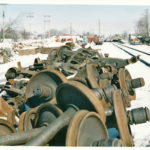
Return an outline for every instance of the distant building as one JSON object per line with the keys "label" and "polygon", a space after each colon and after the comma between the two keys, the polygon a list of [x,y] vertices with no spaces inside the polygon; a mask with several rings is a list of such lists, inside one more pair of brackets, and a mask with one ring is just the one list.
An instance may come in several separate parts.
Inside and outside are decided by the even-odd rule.
{"label": "distant building", "polygon": [[63,35],[58,37],[57,40],[59,42],[70,42],[68,41],[73,42],[78,42],[76,41],[83,39],[79,36],[67,34],[65,34]]}

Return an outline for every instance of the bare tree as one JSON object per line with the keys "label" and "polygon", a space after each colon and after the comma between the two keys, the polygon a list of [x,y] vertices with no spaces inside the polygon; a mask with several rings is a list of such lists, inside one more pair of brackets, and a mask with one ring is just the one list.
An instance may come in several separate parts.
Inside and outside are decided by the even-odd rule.
{"label": "bare tree", "polygon": [[150,10],[146,9],[145,14],[145,23],[146,33],[148,37],[149,35],[149,11]]}
{"label": "bare tree", "polygon": [[52,29],[50,30],[51,36],[58,36],[59,34],[59,30],[55,29]]}
{"label": "bare tree", "polygon": [[19,38],[19,34],[18,30],[17,30],[20,25],[21,14],[19,14],[16,18],[12,19],[8,19],[10,20],[4,24],[6,25],[2,28],[4,29],[1,29],[0,34],[0,39],[4,38],[1,36],[3,36],[3,32],[5,32],[5,38],[12,39],[15,41]]}
{"label": "bare tree", "polygon": [[149,16],[149,12],[148,9],[146,9],[142,17],[137,21],[136,26],[136,31],[135,31],[137,35],[145,36],[146,37],[150,35],[150,30],[149,32],[150,28]]}
{"label": "bare tree", "polygon": [[124,40],[127,40],[129,35],[127,31],[124,31],[121,36]]}
{"label": "bare tree", "polygon": [[20,31],[21,38],[23,38],[25,40],[29,39],[31,34],[29,33],[31,32],[27,32],[25,29]]}

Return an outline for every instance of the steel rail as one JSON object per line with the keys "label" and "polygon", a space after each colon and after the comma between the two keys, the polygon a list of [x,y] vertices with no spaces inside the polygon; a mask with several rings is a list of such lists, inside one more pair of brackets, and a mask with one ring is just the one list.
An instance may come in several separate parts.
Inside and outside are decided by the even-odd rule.
{"label": "steel rail", "polygon": [[[113,43],[112,44],[121,50],[128,54],[132,56],[136,56],[134,55],[128,51],[117,45]],[[150,63],[146,61],[143,59],[139,59],[139,61],[143,63],[145,65],[149,67],[150,67]]]}
{"label": "steel rail", "polygon": [[150,53],[145,52],[138,49],[133,48],[119,43],[118,44],[124,47],[126,47],[132,50],[137,51],[146,55],[150,56]]}

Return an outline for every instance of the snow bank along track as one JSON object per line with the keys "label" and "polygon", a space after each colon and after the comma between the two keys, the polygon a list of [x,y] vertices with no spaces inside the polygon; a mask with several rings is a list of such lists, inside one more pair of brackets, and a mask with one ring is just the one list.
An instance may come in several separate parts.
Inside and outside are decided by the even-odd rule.
{"label": "snow bank along track", "polygon": [[[144,123],[150,120],[150,115],[148,107],[140,107],[135,109],[127,110],[131,105],[131,101],[136,99],[136,94],[135,89],[144,86],[144,78],[132,78],[125,66],[138,62],[138,57],[134,56],[129,59],[110,58],[105,55],[105,57],[97,51],[90,48],[86,49],[81,48],[76,51],[72,51],[72,48],[68,46],[60,46],[62,47],[51,49],[49,52],[48,58],[45,60],[35,59],[34,64],[25,68],[18,61],[18,67],[9,68],[5,75],[7,80],[6,84],[0,86],[2,96],[0,99],[0,116],[6,119],[0,119],[0,145],[31,145],[40,146],[44,145],[51,146],[134,146],[134,143],[130,125]],[[70,75],[74,75],[71,78]]]}
{"label": "snow bank along track", "polygon": [[[142,55],[147,55],[148,56],[147,59],[144,59],[140,58],[139,61],[143,63],[145,65],[149,67],[150,67],[150,62],[147,60],[150,60],[150,53],[145,52],[131,47],[123,45],[118,43],[116,44],[117,43],[112,43],[112,44],[121,50],[128,54],[132,56],[136,56],[141,54]],[[140,52],[138,53],[133,52],[135,53],[131,52],[133,51]]]}

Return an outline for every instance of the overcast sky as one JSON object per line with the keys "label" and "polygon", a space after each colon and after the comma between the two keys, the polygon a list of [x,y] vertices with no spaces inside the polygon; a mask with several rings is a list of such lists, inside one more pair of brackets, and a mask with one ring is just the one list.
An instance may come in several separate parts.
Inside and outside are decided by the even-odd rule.
{"label": "overcast sky", "polygon": [[[65,28],[69,30],[70,23],[72,24],[72,28],[78,33],[82,33],[84,31],[88,31],[96,33],[98,33],[98,20],[100,20],[100,26],[101,34],[110,35],[108,34],[121,33],[125,31],[132,32],[133,32],[135,27],[135,24],[139,18],[143,15],[145,9],[149,9],[150,11],[150,6],[125,6],[103,5],[49,5],[29,5],[25,4],[19,5],[10,5],[10,4],[5,6],[6,20],[8,20],[12,18],[16,18],[19,14],[19,24],[22,28],[26,26],[26,29],[38,32],[42,32],[49,28],[63,29]],[[2,16],[2,11],[4,7],[4,6],[0,6],[0,16]],[[0,22],[2,22],[2,17],[0,17]],[[51,16],[49,17],[43,17],[45,16]],[[44,21],[48,21],[46,22],[44,24]]]}

